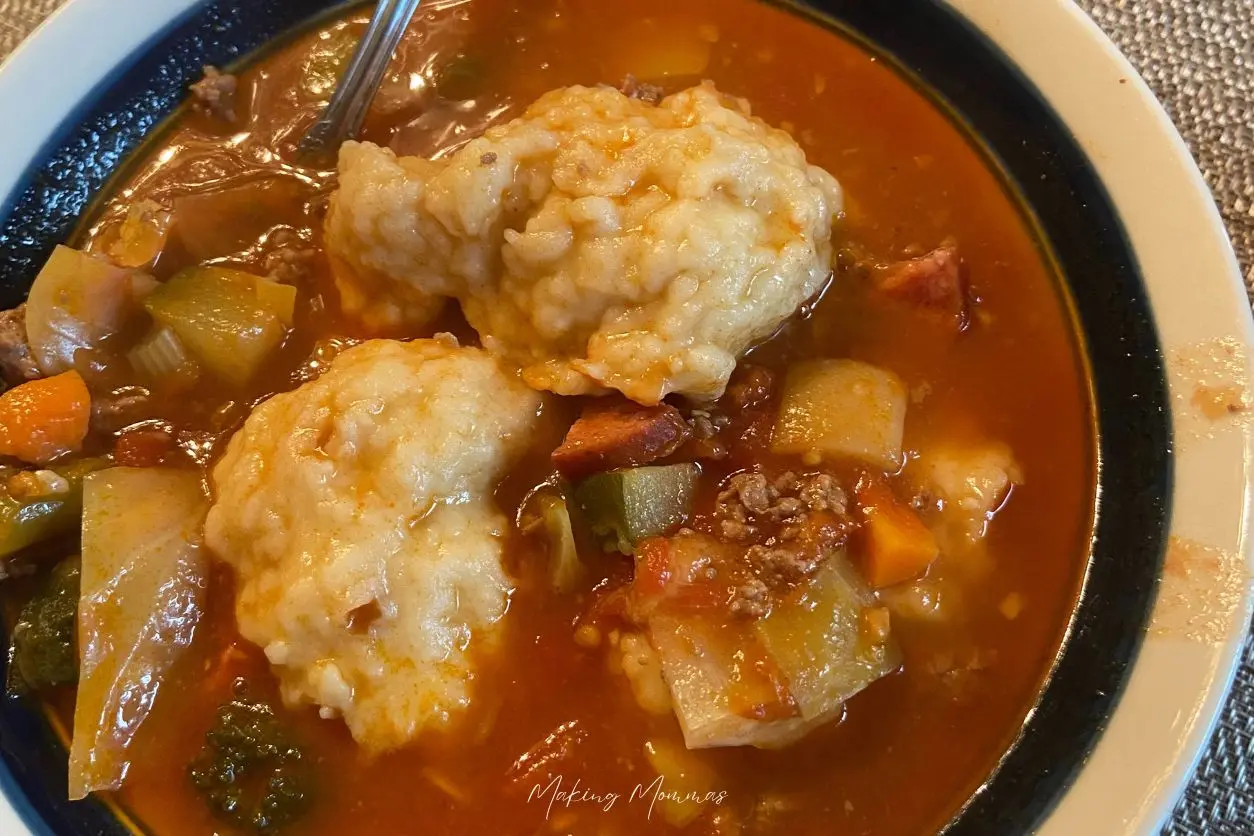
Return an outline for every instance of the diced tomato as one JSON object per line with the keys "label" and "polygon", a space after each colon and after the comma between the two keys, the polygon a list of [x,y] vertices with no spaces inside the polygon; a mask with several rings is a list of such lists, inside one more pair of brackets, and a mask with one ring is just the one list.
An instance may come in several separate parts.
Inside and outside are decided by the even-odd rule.
{"label": "diced tomato", "polygon": [[775,660],[760,642],[744,636],[741,652],[737,652],[737,676],[727,691],[729,709],[737,715],[750,719],[764,721],[784,720],[799,716],[800,710],[790,690],[784,674]]}
{"label": "diced tomato", "polygon": [[647,598],[660,598],[665,592],[672,577],[669,542],[664,538],[656,537],[644,540],[636,548],[636,572],[633,587],[635,594]]}
{"label": "diced tomato", "polygon": [[726,613],[728,602],[731,597],[732,591],[728,584],[705,580],[675,585],[666,596],[665,607],[666,612],[674,614],[707,614]]}
{"label": "diced tomato", "polygon": [[128,431],[119,437],[114,448],[113,458],[117,465],[132,467],[153,467],[163,464],[165,459],[175,448],[175,439],[171,432],[157,428],[143,428]]}

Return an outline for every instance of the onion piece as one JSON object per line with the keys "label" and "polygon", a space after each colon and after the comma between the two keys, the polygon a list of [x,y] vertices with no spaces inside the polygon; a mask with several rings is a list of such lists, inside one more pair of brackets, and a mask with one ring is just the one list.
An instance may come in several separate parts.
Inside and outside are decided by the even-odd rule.
{"label": "onion piece", "polygon": [[548,576],[552,588],[559,593],[572,593],[585,578],[587,573],[579,558],[570,515],[566,501],[556,487],[543,484],[527,497],[520,510],[518,522],[521,529],[528,531],[538,530],[543,534],[548,553]]}
{"label": "onion piece", "polygon": [[74,369],[74,354],[81,349],[97,347],[104,338],[114,333],[121,327],[132,304],[134,291],[130,270],[116,266],[101,258],[63,246],[57,246],[32,286],[26,306],[26,326],[28,338],[37,364],[46,377]]}
{"label": "onion piece", "polygon": [[119,230],[118,237],[110,246],[108,252],[114,262],[124,267],[138,268],[151,266],[157,260],[164,248],[169,234],[173,214],[152,200],[142,200],[130,206],[125,220]]}

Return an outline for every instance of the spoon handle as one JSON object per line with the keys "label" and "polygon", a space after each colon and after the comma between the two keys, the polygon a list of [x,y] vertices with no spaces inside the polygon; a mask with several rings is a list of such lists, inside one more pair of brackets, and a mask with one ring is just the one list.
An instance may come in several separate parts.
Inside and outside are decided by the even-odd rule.
{"label": "spoon handle", "polygon": [[300,155],[312,163],[333,164],[341,143],[358,135],[370,105],[410,21],[422,0],[380,0],[368,27],[352,57],[326,108],[302,139],[300,146]]}

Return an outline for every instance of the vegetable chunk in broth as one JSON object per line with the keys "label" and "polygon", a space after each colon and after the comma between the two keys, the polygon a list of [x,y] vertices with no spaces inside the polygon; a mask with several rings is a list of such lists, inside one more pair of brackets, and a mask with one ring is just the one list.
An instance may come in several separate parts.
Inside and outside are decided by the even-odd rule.
{"label": "vegetable chunk in broth", "polygon": [[[153,834],[354,833],[615,834],[923,833],[939,829],[989,775],[1036,699],[1076,601],[1093,515],[1095,459],[1088,388],[1067,305],[1028,220],[990,162],[932,101],[864,48],[779,7],[750,0],[440,0],[422,6],[371,109],[361,144],[346,146],[338,172],[301,167],[295,144],[325,102],[366,23],[360,12],[284,43],[233,75],[210,71],[185,110],[135,159],[74,248],[58,247],[24,307],[0,316],[0,559],[5,575],[39,573],[34,583],[4,582],[14,639],[9,689],[45,703],[60,728],[73,729],[77,791],[96,790]],[[110,530],[144,533],[143,574],[165,590],[155,602],[113,599],[99,535]],[[127,637],[152,660],[142,687],[96,657],[112,607],[125,613]],[[142,521],[100,486],[178,484],[182,507],[161,509],[149,487]],[[136,694],[144,709],[117,727],[96,718],[103,694]]]}

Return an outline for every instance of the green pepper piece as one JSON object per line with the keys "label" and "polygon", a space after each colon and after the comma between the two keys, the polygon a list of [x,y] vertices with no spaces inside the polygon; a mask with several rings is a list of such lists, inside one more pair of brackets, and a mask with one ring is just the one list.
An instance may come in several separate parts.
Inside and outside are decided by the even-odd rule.
{"label": "green pepper piece", "polygon": [[65,466],[49,468],[69,481],[69,489],[66,493],[22,499],[13,498],[0,488],[0,559],[10,556],[30,546],[76,529],[81,518],[82,498],[82,480],[85,475],[102,467],[107,463],[102,459],[81,459]]}
{"label": "green pepper piece", "polygon": [[580,483],[575,490],[575,499],[591,531],[601,542],[606,551],[616,550],[628,555],[633,554],[635,546],[645,538],[664,534],[688,519],[700,469],[694,463],[634,468],[613,471],[592,476]]}

